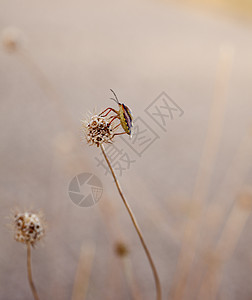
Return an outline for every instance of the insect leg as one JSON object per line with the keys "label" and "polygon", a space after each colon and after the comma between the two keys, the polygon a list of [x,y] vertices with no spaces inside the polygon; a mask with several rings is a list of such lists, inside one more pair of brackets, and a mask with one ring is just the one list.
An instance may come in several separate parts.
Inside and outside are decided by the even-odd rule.
{"label": "insect leg", "polygon": [[120,133],[116,133],[112,136],[118,135],[127,134],[126,132],[122,132]]}
{"label": "insect leg", "polygon": [[120,122],[119,124],[114,127],[113,129],[114,129],[118,128],[121,124]]}
{"label": "insect leg", "polygon": [[[115,119],[119,119],[119,116],[117,115],[115,116],[111,116],[112,119],[111,120],[109,123],[110,125]],[[120,124],[119,123],[119,125],[120,125]]]}
{"label": "insect leg", "polygon": [[[119,113],[114,109],[109,107],[107,108],[102,112],[98,115],[104,117],[106,116],[112,111],[116,113],[117,114]],[[103,114],[107,111],[108,111],[104,116]]]}

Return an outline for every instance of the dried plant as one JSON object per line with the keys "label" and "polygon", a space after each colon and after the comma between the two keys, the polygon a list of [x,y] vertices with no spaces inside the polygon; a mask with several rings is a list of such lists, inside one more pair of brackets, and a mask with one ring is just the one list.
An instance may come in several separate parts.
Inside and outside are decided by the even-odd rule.
{"label": "dried plant", "polygon": [[25,244],[27,248],[27,264],[28,278],[31,290],[32,290],[33,296],[35,300],[40,300],[35,286],[33,280],[32,275],[31,252],[31,246],[34,247],[37,243],[45,234],[45,223],[42,214],[40,213],[37,214],[33,212],[25,212],[21,213],[19,212],[14,214],[13,221],[14,237],[16,241],[20,242]]}
{"label": "dried plant", "polygon": [[115,128],[108,118],[96,115],[93,115],[89,121],[83,121],[83,127],[86,139],[88,144],[93,145],[95,144],[98,148],[102,143],[111,143],[114,137],[115,129]]}
{"label": "dried plant", "polygon": [[[142,233],[135,217],[123,193],[118,180],[111,164],[109,160],[104,147],[104,143],[112,143],[113,139],[119,133],[116,133],[117,128],[121,125],[125,132],[119,134],[127,133],[131,136],[131,127],[125,125],[133,126],[132,120],[132,116],[130,111],[126,110],[127,115],[126,115],[124,120],[122,120],[123,116],[122,110],[118,112],[113,109],[109,108],[105,110],[114,111],[117,114],[114,116],[108,116],[108,113],[103,115],[104,111],[98,115],[93,116],[87,121],[82,121],[84,131],[87,142],[90,145],[95,145],[100,148],[105,159],[107,163],[112,175],[118,191],[130,217],[134,227],[138,235],[147,257],[152,270],[155,281],[156,289],[156,299],[159,300],[161,299],[161,287],[159,277],[154,263],[149,250],[144,240]],[[114,125],[114,121],[118,118],[120,120],[120,124]],[[118,105],[123,105],[118,101]],[[125,122],[130,118],[130,122]],[[126,131],[125,129],[126,128],[130,129]]]}

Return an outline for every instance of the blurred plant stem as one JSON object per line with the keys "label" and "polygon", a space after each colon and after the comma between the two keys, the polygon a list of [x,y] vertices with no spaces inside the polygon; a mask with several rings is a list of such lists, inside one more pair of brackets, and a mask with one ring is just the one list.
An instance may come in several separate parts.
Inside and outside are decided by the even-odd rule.
{"label": "blurred plant stem", "polygon": [[130,290],[132,299],[136,300],[140,300],[144,298],[141,295],[139,290],[138,289],[137,283],[133,275],[132,268],[132,263],[130,259],[126,256],[127,257],[122,257],[121,260],[123,271],[125,275],[129,289]]}
{"label": "blurred plant stem", "polygon": [[205,256],[207,265],[206,269],[206,273],[202,282],[201,286],[199,290],[199,294],[197,299],[208,299],[212,300],[217,299],[217,295],[219,291],[223,275],[224,267],[226,263],[230,260],[238,244],[239,239],[251,214],[252,208],[252,192],[251,187],[247,190],[243,191],[239,197],[231,210],[221,234],[218,241],[209,256]]}
{"label": "blurred plant stem", "polygon": [[84,300],[87,298],[87,294],[89,286],[90,278],[94,259],[95,255],[96,249],[95,245],[91,243],[87,243],[86,241],[82,245],[80,253],[79,260],[77,267],[75,278],[72,295],[72,300]]}
{"label": "blurred plant stem", "polygon": [[31,259],[31,244],[29,243],[27,243],[27,264],[28,278],[31,290],[32,290],[33,296],[35,300],[39,300],[39,297],[33,281],[32,276]]}
{"label": "blurred plant stem", "polygon": [[182,242],[181,251],[178,260],[177,269],[175,273],[172,291],[172,298],[175,300],[185,299],[188,286],[190,286],[188,283],[192,276],[197,276],[194,268],[197,253],[200,243],[200,233],[205,221],[206,201],[208,194],[216,161],[222,134],[226,109],[229,81],[232,68],[234,50],[232,46],[223,45],[220,50],[220,55],[216,77],[215,90],[208,126],[207,133],[197,174],[194,189],[191,200],[188,221],[185,227]]}
{"label": "blurred plant stem", "polygon": [[106,161],[108,165],[115,182],[118,191],[129,214],[132,222],[139,237],[151,267],[155,281],[156,289],[156,298],[157,300],[161,300],[161,287],[160,282],[156,268],[153,261],[149,250],[145,242],[139,226],[137,223],[136,219],[131,209],[124,196],[120,186],[118,180],[107,156],[103,144],[101,144],[100,147]]}

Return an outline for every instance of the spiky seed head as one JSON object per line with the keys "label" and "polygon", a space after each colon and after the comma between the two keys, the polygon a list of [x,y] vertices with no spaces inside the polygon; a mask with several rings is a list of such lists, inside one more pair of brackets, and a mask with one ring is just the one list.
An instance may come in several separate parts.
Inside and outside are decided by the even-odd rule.
{"label": "spiky seed head", "polygon": [[112,142],[114,135],[115,130],[114,125],[110,123],[110,121],[108,117],[104,117],[97,115],[93,115],[88,121],[86,120],[82,121],[82,126],[84,130],[85,136],[88,144],[92,145],[96,145],[98,147],[103,143],[112,143]]}
{"label": "spiky seed head", "polygon": [[32,246],[44,236],[45,232],[45,224],[41,214],[42,213],[38,214],[31,212],[26,212],[22,213],[16,213],[14,216],[14,236],[16,241],[27,244],[30,243]]}

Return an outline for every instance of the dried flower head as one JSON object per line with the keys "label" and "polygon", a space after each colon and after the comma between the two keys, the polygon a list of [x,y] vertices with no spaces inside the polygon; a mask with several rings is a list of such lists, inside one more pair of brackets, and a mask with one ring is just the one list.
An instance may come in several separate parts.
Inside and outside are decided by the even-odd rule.
{"label": "dried flower head", "polygon": [[115,245],[115,253],[120,257],[124,257],[128,255],[129,251],[127,246],[124,242],[120,241],[118,241]]}
{"label": "dried flower head", "polygon": [[6,27],[2,32],[2,43],[4,48],[9,52],[13,52],[17,50],[23,40],[21,31],[19,29],[12,27]]}
{"label": "dried flower head", "polygon": [[37,214],[30,212],[26,212],[22,213],[16,213],[14,216],[14,222],[15,240],[19,242],[27,244],[29,242],[32,246],[43,237],[45,233],[45,229],[44,222],[42,218],[41,214]]}
{"label": "dried flower head", "polygon": [[86,139],[88,144],[92,145],[94,144],[98,147],[103,143],[112,143],[115,131],[115,128],[113,124],[112,125],[109,118],[108,118],[97,115],[93,115],[89,121],[82,121],[82,125],[84,130]]}

